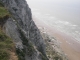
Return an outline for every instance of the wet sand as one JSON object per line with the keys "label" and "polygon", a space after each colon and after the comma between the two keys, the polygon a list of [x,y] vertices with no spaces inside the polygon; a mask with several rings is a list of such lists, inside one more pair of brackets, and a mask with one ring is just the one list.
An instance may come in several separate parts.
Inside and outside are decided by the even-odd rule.
{"label": "wet sand", "polygon": [[52,36],[54,36],[60,43],[60,45],[62,49],[66,55],[67,57],[68,55],[69,60],[80,60],[80,43],[75,40],[74,38],[70,36],[65,33],[61,32],[57,30],[56,29],[56,28],[50,26],[44,22],[39,20],[35,18],[33,18],[33,19],[37,25],[39,27],[43,27],[41,28],[45,29],[46,32]]}

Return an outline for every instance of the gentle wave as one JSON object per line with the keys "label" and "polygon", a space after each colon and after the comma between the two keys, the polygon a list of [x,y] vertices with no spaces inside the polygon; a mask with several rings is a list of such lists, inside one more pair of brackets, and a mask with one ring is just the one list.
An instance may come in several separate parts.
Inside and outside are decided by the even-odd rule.
{"label": "gentle wave", "polygon": [[61,20],[52,15],[47,13],[45,14],[44,14],[38,9],[34,9],[33,11],[33,15],[41,21],[45,22],[44,23],[56,28],[56,29],[69,35],[70,35],[78,41],[76,42],[80,42],[80,30],[79,26],[71,23],[70,22]]}

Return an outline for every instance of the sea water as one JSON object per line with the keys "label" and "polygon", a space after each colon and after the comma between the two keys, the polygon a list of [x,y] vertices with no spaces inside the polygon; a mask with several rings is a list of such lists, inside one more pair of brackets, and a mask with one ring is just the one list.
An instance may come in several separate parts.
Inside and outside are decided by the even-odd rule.
{"label": "sea water", "polygon": [[27,0],[31,9],[32,9],[32,13],[34,17],[35,16],[37,18],[41,21],[45,23],[46,24],[47,24],[53,28],[55,27],[56,29],[67,34],[71,36],[79,43],[80,43],[80,1],[78,0],[28,0],[30,1]]}

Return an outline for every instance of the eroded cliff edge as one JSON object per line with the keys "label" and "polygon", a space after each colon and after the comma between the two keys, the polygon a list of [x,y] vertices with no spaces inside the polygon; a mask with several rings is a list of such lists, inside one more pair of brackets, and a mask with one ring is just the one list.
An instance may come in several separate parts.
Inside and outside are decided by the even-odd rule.
{"label": "eroded cliff edge", "polygon": [[2,2],[6,9],[10,12],[11,16],[9,17],[5,23],[4,27],[4,31],[8,36],[12,38],[16,46],[16,50],[19,58],[19,60],[48,60],[46,54],[45,49],[45,45],[42,37],[39,31],[39,30],[32,19],[31,9],[29,7],[26,1],[24,0],[0,0],[0,2]]}

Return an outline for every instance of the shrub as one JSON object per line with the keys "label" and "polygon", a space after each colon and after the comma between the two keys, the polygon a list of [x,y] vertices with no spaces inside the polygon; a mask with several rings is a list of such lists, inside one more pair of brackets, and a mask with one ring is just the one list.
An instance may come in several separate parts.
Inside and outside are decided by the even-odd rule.
{"label": "shrub", "polygon": [[9,54],[6,50],[2,49],[0,49],[0,60],[9,60]]}

